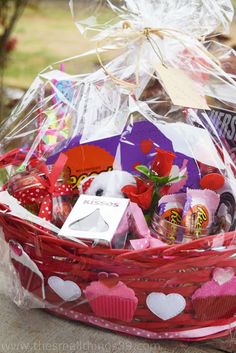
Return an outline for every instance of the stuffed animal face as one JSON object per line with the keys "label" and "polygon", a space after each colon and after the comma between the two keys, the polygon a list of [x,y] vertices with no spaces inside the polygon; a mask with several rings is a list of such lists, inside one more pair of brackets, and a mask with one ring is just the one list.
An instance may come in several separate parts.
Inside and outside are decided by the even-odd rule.
{"label": "stuffed animal face", "polygon": [[109,172],[104,172],[95,177],[94,178],[91,183],[87,190],[84,190],[83,186],[89,181],[85,179],[81,186],[85,194],[89,195],[109,197],[114,197],[123,198],[124,196],[121,190],[125,185],[129,185],[133,184],[136,185],[135,178],[130,173],[123,171],[114,170]]}

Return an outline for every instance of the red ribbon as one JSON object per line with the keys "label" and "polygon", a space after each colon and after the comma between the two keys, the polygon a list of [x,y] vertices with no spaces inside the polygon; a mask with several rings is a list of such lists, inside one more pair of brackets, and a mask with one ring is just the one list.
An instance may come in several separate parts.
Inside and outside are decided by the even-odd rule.
{"label": "red ribbon", "polygon": [[[53,221],[53,198],[56,197],[74,194],[72,186],[67,183],[58,184],[58,179],[64,167],[67,160],[67,156],[63,154],[60,154],[51,171],[50,171],[45,163],[37,160],[32,160],[28,168],[29,169],[35,168],[33,169],[38,171],[37,172],[33,171],[30,174],[38,181],[39,185],[34,185],[22,190],[16,192],[13,196],[17,198],[24,206],[35,204],[41,207],[38,216],[48,221]],[[40,176],[41,173],[44,177]]]}
{"label": "red ribbon", "polygon": [[16,148],[0,156],[0,168],[3,168],[7,166],[12,165],[18,166],[21,165],[25,158],[26,154],[26,153],[21,151],[19,148]]}

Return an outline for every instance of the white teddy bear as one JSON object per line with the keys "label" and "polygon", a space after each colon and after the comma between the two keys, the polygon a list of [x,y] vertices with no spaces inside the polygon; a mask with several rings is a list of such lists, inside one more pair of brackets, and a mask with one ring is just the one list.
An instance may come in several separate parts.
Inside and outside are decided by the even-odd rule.
{"label": "white teddy bear", "polygon": [[103,172],[98,175],[94,177],[89,177],[83,180],[80,186],[80,192],[89,195],[109,197],[114,197],[123,198],[124,196],[121,190],[124,186],[133,184],[136,185],[135,177],[129,173],[125,171],[118,170],[114,170],[109,172]]}
{"label": "white teddy bear", "polygon": [[[127,172],[118,170],[112,170],[114,171],[105,172],[93,177],[92,176],[84,179],[80,185],[80,193],[94,196],[113,197],[123,198],[122,188],[127,185],[136,185],[136,181],[134,176]],[[123,218],[117,230],[117,234],[128,232],[128,229],[139,238],[150,238],[150,231],[147,224],[142,211],[137,204],[130,202],[129,206],[126,213]]]}

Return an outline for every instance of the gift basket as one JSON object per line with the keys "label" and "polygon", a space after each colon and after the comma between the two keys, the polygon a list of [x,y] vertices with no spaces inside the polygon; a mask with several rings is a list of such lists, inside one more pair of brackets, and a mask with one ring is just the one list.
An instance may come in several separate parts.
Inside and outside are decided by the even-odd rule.
{"label": "gift basket", "polygon": [[235,76],[222,70],[226,59],[235,55],[234,51],[214,41],[215,36],[228,31],[233,15],[233,8],[229,0],[145,0],[93,1],[88,10],[80,9],[81,2],[71,0],[70,5],[76,24],[81,33],[95,42],[95,49],[52,66],[41,72],[2,127],[0,133],[0,163],[1,187],[0,198],[1,270],[5,275],[7,294],[22,308],[41,308],[59,316],[127,334],[156,339],[198,340],[227,335],[236,328],[236,223],[235,210],[236,184],[235,180],[236,126],[236,83]]}

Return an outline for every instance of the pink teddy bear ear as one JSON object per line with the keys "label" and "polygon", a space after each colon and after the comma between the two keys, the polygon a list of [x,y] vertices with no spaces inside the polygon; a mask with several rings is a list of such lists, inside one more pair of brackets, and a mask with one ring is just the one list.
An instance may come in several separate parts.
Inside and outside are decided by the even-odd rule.
{"label": "pink teddy bear ear", "polygon": [[86,193],[86,192],[89,188],[94,179],[94,177],[87,177],[89,178],[85,178],[81,183],[79,187],[80,194],[82,194]]}

